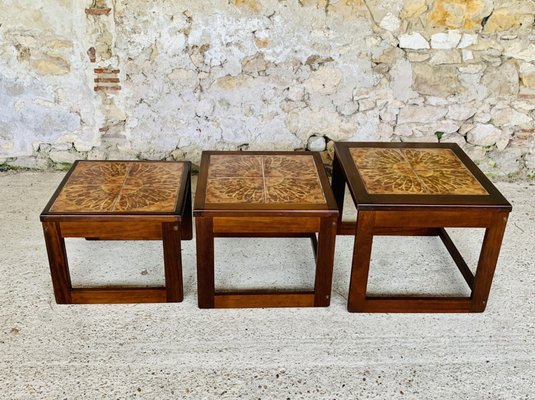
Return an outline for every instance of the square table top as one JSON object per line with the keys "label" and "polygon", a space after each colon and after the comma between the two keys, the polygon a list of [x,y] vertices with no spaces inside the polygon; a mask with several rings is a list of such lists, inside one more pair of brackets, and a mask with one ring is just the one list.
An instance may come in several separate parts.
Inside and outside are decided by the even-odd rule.
{"label": "square table top", "polygon": [[337,142],[335,146],[335,152],[348,178],[348,184],[358,203],[381,205],[409,204],[430,205],[452,205],[511,206],[490,181],[470,159],[456,143],[386,143],[364,142]]}
{"label": "square table top", "polygon": [[148,214],[177,214],[182,208],[185,186],[189,175],[190,167],[189,162],[133,161],[76,161],[49,202],[42,215],[64,214],[97,214],[101,215]]}
{"label": "square table top", "polygon": [[308,152],[247,152],[212,151],[203,153],[194,211],[210,210],[337,210],[336,204],[319,154]]}

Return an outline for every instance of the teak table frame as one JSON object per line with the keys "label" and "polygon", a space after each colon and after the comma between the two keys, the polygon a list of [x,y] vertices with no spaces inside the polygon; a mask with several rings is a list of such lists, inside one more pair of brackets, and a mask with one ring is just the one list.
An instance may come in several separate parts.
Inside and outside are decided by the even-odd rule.
{"label": "teak table frame", "polygon": [[[334,254],[338,213],[335,200],[319,154],[308,152],[250,152],[211,151],[203,153],[195,200],[194,211],[196,225],[197,259],[198,303],[200,308],[281,307],[327,307],[330,303]],[[214,241],[215,237],[307,237],[311,238],[316,260],[316,267],[314,289],[302,291],[272,290],[248,290],[232,291],[216,290],[214,272]],[[232,156],[284,156],[305,155],[312,158],[325,200],[323,204],[290,204],[278,203],[268,204],[248,203],[208,204],[206,192],[210,187],[208,176],[210,157],[217,155]]]}
{"label": "teak table frame", "polygon": [[[52,207],[68,181],[70,176],[81,163],[135,163],[142,166],[153,161],[76,161],[52,197],[40,216],[43,227],[55,297],[57,304],[124,303],[176,302],[183,301],[181,246],[181,240],[190,240],[192,236],[191,194],[190,163],[184,161],[181,179],[171,184],[175,186],[176,207],[169,211],[134,212],[130,211],[112,212],[85,211],[81,209],[77,212],[51,211]],[[165,287],[142,287],[138,288],[128,287],[79,288],[72,287],[64,238],[85,238],[89,240],[161,240],[163,244],[165,283]]]}
{"label": "teak table frame", "polygon": [[[342,216],[346,182],[357,209],[357,222],[339,222],[338,234],[355,236],[348,303],[348,310],[354,312],[481,312],[485,310],[509,212],[513,208],[488,179],[456,144],[392,143],[378,143],[340,142],[335,144],[332,184],[334,194]],[[471,289],[471,297],[411,296],[367,296],[367,287],[373,238],[377,235],[421,236],[439,236]],[[370,194],[350,152],[354,148],[401,149],[450,149],[458,158],[487,194],[460,194]],[[486,228],[476,272],[472,273],[445,229],[449,227]]]}

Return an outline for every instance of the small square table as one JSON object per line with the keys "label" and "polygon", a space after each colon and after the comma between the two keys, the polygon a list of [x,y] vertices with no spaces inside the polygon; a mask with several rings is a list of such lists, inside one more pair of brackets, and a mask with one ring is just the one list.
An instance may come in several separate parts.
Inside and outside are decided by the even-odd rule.
{"label": "small square table", "polygon": [[[76,161],[52,197],[40,216],[44,232],[56,302],[60,304],[81,303],[179,302],[183,300],[181,249],[181,240],[192,239],[190,162],[128,161]],[[134,288],[130,287],[72,288],[64,238],[75,237],[99,240],[163,240],[165,287]]]}
{"label": "small square table", "polygon": [[[348,310],[362,312],[481,312],[485,309],[511,205],[457,144],[341,142],[335,144],[332,184],[341,217],[346,183],[357,209],[357,223],[339,222],[338,233],[355,235],[348,303]],[[439,235],[471,290],[471,297],[367,296],[367,287],[373,239],[374,235]],[[446,231],[445,227],[478,227],[486,229],[478,264],[474,276]]]}
{"label": "small square table", "polygon": [[[330,300],[338,210],[319,154],[308,152],[225,152],[203,151],[195,201],[194,212],[196,223],[198,300],[199,308],[260,307],[296,307],[329,306]],[[214,237],[311,237],[316,257],[315,289],[306,291],[248,290],[233,292],[216,290],[214,278]]]}

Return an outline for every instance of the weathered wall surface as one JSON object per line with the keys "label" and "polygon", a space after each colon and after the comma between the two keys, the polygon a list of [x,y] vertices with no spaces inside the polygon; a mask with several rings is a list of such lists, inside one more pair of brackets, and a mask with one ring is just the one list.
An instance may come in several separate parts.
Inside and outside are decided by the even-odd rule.
{"label": "weathered wall surface", "polygon": [[0,164],[38,168],[57,166],[78,159],[124,158],[187,159],[198,162],[202,149],[321,149],[331,140],[424,141],[458,142],[486,172],[498,175],[535,174],[535,0],[280,0],[189,0],[185,1],[97,0],[3,0],[0,4]]}

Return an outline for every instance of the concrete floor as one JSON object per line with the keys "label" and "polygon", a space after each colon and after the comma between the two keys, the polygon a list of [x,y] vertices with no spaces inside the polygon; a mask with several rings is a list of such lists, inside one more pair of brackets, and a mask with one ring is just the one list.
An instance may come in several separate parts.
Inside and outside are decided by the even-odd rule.
{"label": "concrete floor", "polygon": [[[183,244],[185,300],[178,304],[93,305],[58,306],[54,302],[39,214],[64,174],[58,173],[28,173],[0,173],[0,276],[0,398],[11,399],[182,399],[242,398],[251,399],[535,399],[535,282],[533,253],[535,233],[535,182],[497,184],[514,205],[486,313],[480,314],[352,314],[345,311],[353,240],[346,236],[337,238],[332,304],[328,309],[272,309],[204,310],[197,309],[194,240]],[[217,281],[220,287],[308,287],[313,281],[313,259],[309,243],[303,239],[228,239],[216,241]],[[370,291],[423,293],[467,293],[462,278],[436,238],[379,238],[374,244]],[[162,256],[159,242],[89,242],[82,240],[67,240],[74,284],[79,285],[126,283],[141,285],[162,282]],[[459,230],[453,236],[471,264],[477,260],[481,231]]]}

